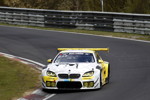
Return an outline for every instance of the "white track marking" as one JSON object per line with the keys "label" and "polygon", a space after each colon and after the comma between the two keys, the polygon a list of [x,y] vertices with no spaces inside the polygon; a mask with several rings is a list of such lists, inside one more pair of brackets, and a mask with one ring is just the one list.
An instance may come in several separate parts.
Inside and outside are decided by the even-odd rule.
{"label": "white track marking", "polygon": [[[100,35],[88,34],[84,33],[70,32],[61,31],[49,30],[40,29],[32,28],[23,27],[11,26],[4,25],[0,25],[0,26],[5,27],[11,27],[25,29],[38,30],[42,31],[55,32],[69,33],[76,34],[86,35],[91,36],[96,36],[110,38],[118,39],[127,40],[136,41],[141,42],[150,43],[150,41],[142,40],[133,39],[120,37],[108,36]],[[126,34],[128,34],[127,32]],[[135,32],[135,34],[136,34],[136,33]]]}
{"label": "white track marking", "polygon": [[45,65],[35,61],[24,58],[21,57],[17,57],[17,58],[30,62],[38,65],[44,67]]}
{"label": "white track marking", "polygon": [[24,61],[20,61],[21,63],[28,64],[28,63]]}
{"label": "white track marking", "polygon": [[49,95],[45,98],[42,100],[47,100],[51,98],[57,94],[52,94],[50,95]]}
{"label": "white track marking", "polygon": [[[2,53],[5,57],[12,58],[17,58],[23,60],[25,60],[20,62],[26,63],[24,61],[26,61],[32,63],[33,63],[40,66],[44,67],[45,65],[41,63],[28,59],[22,57],[16,56],[9,54],[1,52],[0,53],[1,55]],[[40,70],[42,70],[41,68]]]}
{"label": "white track marking", "polygon": [[38,89],[34,91],[30,94],[35,94],[39,92],[40,91],[42,90]]}

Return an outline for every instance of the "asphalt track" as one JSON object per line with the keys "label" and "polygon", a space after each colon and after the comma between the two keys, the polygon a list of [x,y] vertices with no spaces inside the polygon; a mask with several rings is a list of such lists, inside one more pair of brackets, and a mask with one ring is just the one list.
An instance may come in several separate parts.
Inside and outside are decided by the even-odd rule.
{"label": "asphalt track", "polygon": [[111,65],[111,76],[110,83],[104,86],[102,89],[93,91],[46,91],[50,94],[54,93],[57,94],[48,100],[150,100],[150,43],[141,42],[128,40],[111,38],[96,36],[91,36],[79,34],[75,34],[63,32],[46,31],[40,30],[20,28],[3,26],[0,26],[0,52],[8,53],[14,55],[19,56],[33,60],[41,63],[46,64],[46,60],[49,58],[53,58],[57,53],[56,49],[59,47],[63,47],[63,48],[67,47],[71,48],[72,47],[93,47],[91,48],[98,47],[110,47],[110,53],[106,53],[100,52],[103,59],[109,61]]}

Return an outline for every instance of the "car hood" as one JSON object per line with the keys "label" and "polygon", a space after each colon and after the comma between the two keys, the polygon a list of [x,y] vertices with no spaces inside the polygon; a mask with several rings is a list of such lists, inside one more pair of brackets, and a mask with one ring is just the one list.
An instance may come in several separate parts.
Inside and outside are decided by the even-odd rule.
{"label": "car hood", "polygon": [[51,71],[55,72],[56,74],[63,73],[67,74],[68,73],[84,73],[88,71],[94,70],[96,68],[97,64],[93,63],[69,63],[65,64],[52,64],[48,65],[48,69]]}

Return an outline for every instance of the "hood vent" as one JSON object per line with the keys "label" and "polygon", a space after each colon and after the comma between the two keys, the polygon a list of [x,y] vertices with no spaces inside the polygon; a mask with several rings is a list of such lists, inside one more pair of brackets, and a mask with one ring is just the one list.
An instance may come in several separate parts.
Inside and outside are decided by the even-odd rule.
{"label": "hood vent", "polygon": [[77,70],[78,68],[78,64],[74,63],[67,64],[70,66],[75,66],[76,65]]}
{"label": "hood vent", "polygon": [[76,64],[69,64],[69,66],[74,66]]}

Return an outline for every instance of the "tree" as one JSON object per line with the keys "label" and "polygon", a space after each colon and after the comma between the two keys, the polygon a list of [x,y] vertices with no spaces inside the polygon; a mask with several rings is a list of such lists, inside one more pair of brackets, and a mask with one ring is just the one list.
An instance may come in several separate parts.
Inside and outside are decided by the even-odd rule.
{"label": "tree", "polygon": [[112,12],[123,12],[123,11],[125,7],[126,1],[128,0],[104,0],[104,7],[105,11]]}
{"label": "tree", "polygon": [[2,0],[0,2],[0,6],[4,6],[4,1]]}
{"label": "tree", "polygon": [[126,7],[125,8],[125,12],[132,13],[150,13],[150,1],[148,0],[143,0],[145,1],[141,0],[127,0]]}
{"label": "tree", "polygon": [[[0,5],[3,6],[3,5],[12,7],[29,8],[47,9],[60,10],[70,10],[90,11],[101,11],[101,4],[100,0],[0,0]],[[120,12],[137,13],[150,13],[150,0],[117,0],[103,0],[104,2],[104,11],[111,12]]]}

